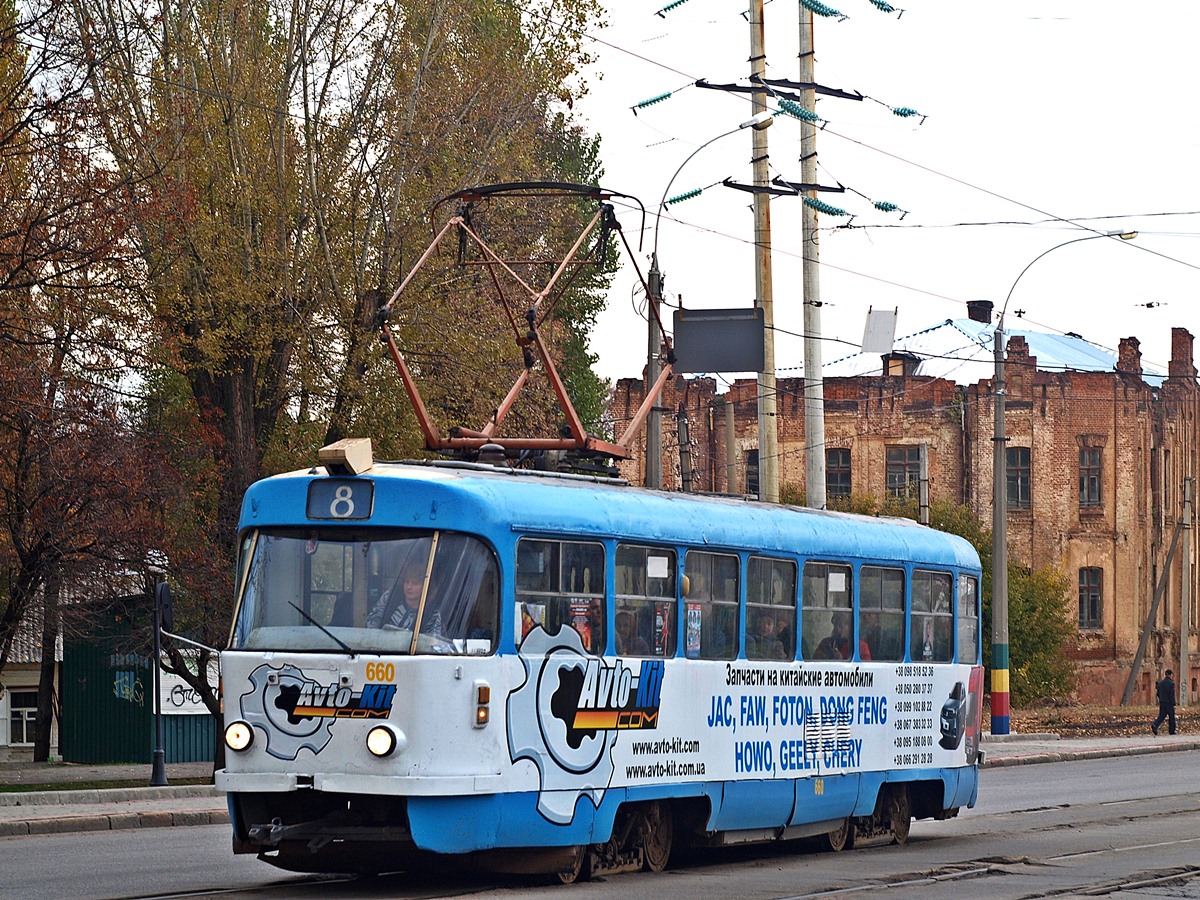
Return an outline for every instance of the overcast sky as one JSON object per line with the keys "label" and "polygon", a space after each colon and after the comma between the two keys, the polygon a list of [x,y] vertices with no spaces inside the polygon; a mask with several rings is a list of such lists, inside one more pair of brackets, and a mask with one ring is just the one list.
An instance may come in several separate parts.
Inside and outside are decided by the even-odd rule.
{"label": "overcast sky", "polygon": [[[969,0],[892,0],[903,15],[882,13],[868,0],[825,0],[849,17],[842,21],[817,17],[815,76],[819,84],[863,93],[866,101],[819,98],[816,111],[827,123],[817,138],[821,184],[844,184],[846,193],[821,196],[852,216],[822,216],[820,242],[823,351],[826,363],[858,350],[868,308],[898,309],[897,336],[966,315],[966,301],[987,298],[999,308],[1021,271],[1045,249],[1091,232],[1138,230],[1136,241],[1093,240],[1057,250],[1032,266],[1012,292],[1008,325],[1075,333],[1111,349],[1125,336],[1139,337],[1145,362],[1166,369],[1171,327],[1184,326],[1200,337],[1200,138],[1195,41],[1200,32],[1200,4],[1174,0],[1145,5],[1111,0],[1020,0],[987,4]],[[596,34],[590,94],[577,109],[602,140],[603,187],[637,196],[648,209],[642,270],[654,241],[655,214],[671,177],[694,150],[751,116],[748,97],[695,88],[694,81],[744,82],[749,73],[749,27],[741,0],[689,0],[661,17],[654,14],[665,2],[609,0],[610,27]],[[751,196],[719,185],[722,178],[751,182],[751,135],[747,129],[716,141],[688,161],[671,186],[670,196],[703,187],[702,195],[667,208],[660,219],[658,248],[668,302],[695,309],[754,305]],[[778,376],[803,374],[799,198],[781,198],[771,205]],[[592,344],[604,378],[640,377],[645,360],[644,298],[628,265],[618,277]],[[797,78],[797,0],[768,0],[766,7],[768,78]],[[768,130],[772,175],[799,182],[799,121],[780,115]],[[623,228],[635,244],[640,219],[619,207]],[[670,90],[674,96],[633,114],[632,105]],[[895,202],[905,213],[876,211],[872,201]],[[899,118],[895,107],[915,108],[923,117]]]}

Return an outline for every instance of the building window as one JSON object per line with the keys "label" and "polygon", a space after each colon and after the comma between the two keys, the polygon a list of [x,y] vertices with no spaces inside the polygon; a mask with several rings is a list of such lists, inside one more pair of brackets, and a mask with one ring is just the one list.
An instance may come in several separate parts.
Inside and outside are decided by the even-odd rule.
{"label": "building window", "polygon": [[886,476],[888,493],[897,497],[917,497],[919,492],[920,462],[920,446],[889,446],[886,451]]}
{"label": "building window", "polygon": [[1013,447],[1006,450],[1007,504],[1010,509],[1030,509],[1031,474],[1030,469],[1030,447]]}
{"label": "building window", "polygon": [[757,495],[759,492],[759,450],[746,450],[745,455],[746,485],[746,494]]}
{"label": "building window", "polygon": [[10,691],[10,745],[32,745],[35,740],[35,732],[37,705],[37,691]]}
{"label": "building window", "polygon": [[826,450],[826,492],[828,497],[849,497],[851,493],[850,449],[846,448],[836,448]]}
{"label": "building window", "polygon": [[1079,629],[1099,629],[1101,625],[1101,582],[1102,569],[1095,567],[1087,567],[1079,569]]}
{"label": "building window", "polygon": [[1101,450],[1097,448],[1081,448],[1079,452],[1079,502],[1081,507],[1099,507],[1101,503]]}

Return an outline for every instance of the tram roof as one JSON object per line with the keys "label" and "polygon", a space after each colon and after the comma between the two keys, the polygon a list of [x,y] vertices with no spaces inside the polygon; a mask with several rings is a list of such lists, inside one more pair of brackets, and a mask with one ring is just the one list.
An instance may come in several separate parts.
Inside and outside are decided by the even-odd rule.
{"label": "tram roof", "polygon": [[[537,472],[439,460],[380,462],[358,477],[375,483],[375,506],[371,517],[348,525],[438,528],[486,533],[490,529],[537,534],[600,535],[638,541],[709,546],[713,549],[749,548],[806,555],[819,546],[821,556],[913,560],[977,568],[979,558],[967,540],[905,519],[816,510],[729,496],[656,491],[605,478]],[[242,506],[242,527],[316,525],[306,515],[306,491],[295,491],[295,478],[309,481],[330,477],[318,466],[262,480],[249,488]]]}

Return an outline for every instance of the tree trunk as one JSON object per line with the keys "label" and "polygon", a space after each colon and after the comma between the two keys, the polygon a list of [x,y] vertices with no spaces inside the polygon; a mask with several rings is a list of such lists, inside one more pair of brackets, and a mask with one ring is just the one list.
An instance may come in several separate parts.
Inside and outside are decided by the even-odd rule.
{"label": "tree trunk", "polygon": [[55,709],[55,680],[56,666],[55,653],[59,630],[58,601],[61,581],[56,574],[48,577],[43,596],[43,613],[40,668],[33,758],[35,762],[45,762],[49,759]]}
{"label": "tree trunk", "polygon": [[214,754],[214,770],[224,768],[225,753],[223,717],[220,708],[220,699],[209,684],[206,675],[212,655],[202,649],[198,655],[195,672],[191,668],[174,642],[168,640],[163,649],[168,656],[169,664],[164,666],[165,670],[181,676],[199,695],[214,718],[215,741]]}

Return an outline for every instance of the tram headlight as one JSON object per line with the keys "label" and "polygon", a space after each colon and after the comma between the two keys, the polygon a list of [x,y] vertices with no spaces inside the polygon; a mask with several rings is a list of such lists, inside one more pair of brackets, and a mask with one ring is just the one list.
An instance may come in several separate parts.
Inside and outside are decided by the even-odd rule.
{"label": "tram headlight", "polygon": [[397,736],[393,730],[385,726],[374,726],[368,733],[366,739],[367,748],[375,757],[385,758],[390,756],[396,751],[398,744]]}
{"label": "tram headlight", "polygon": [[241,720],[230,723],[225,730],[224,736],[226,745],[232,750],[239,752],[244,751],[252,745],[254,736],[252,727],[247,723]]}

